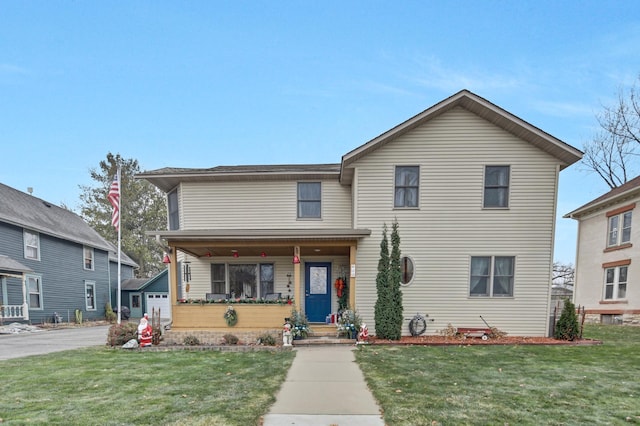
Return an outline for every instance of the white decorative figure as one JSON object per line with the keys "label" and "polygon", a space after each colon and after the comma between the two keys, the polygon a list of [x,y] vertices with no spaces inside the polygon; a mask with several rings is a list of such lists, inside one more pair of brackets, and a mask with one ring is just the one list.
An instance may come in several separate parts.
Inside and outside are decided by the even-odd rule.
{"label": "white decorative figure", "polygon": [[285,323],[287,324],[284,324],[283,333],[283,346],[292,346],[292,337],[291,326],[289,323]]}
{"label": "white decorative figure", "polygon": [[369,334],[368,329],[365,323],[364,323],[362,324],[361,325],[360,330],[358,334],[358,338],[356,344],[361,344],[368,343]]}

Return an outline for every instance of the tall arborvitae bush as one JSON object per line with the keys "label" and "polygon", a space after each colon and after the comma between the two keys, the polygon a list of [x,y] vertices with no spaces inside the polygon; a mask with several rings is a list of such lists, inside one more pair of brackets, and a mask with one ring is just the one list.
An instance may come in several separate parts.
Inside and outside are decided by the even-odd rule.
{"label": "tall arborvitae bush", "polygon": [[390,263],[388,246],[387,227],[385,223],[383,227],[382,240],[380,246],[380,256],[378,264],[378,270],[376,280],[377,298],[374,309],[374,316],[376,336],[382,338],[388,338],[390,329],[389,310],[390,299],[389,288],[389,276],[388,272]]}
{"label": "tall arborvitae bush", "polygon": [[402,296],[400,289],[401,272],[400,265],[400,238],[398,230],[398,222],[394,221],[391,238],[392,248],[391,256],[389,256],[389,243],[387,235],[388,230],[385,223],[383,229],[377,278],[376,277],[377,297],[374,314],[376,336],[384,339],[399,340],[401,335],[403,317]]}
{"label": "tall arborvitae bush", "polygon": [[554,334],[554,338],[561,340],[565,340],[572,341],[579,337],[580,333],[578,317],[576,311],[575,306],[570,300],[565,300],[564,306],[561,315],[556,324]]}
{"label": "tall arborvitae bush", "polygon": [[396,219],[392,226],[391,241],[392,249],[390,261],[389,278],[389,288],[390,302],[389,306],[390,312],[389,316],[390,322],[389,338],[393,340],[397,340],[401,337],[403,314],[402,293],[400,289],[401,278],[400,243],[399,226]]}

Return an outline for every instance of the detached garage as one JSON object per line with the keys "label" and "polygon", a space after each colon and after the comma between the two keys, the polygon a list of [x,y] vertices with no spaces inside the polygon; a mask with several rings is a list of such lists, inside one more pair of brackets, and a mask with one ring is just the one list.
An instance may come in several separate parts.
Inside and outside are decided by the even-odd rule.
{"label": "detached garage", "polygon": [[148,313],[150,317],[153,309],[160,309],[161,317],[170,319],[171,313],[168,290],[168,270],[166,269],[151,279],[131,279],[123,280],[121,284],[121,301],[122,305],[128,307],[130,311],[130,317],[133,319],[141,318],[144,313]]}

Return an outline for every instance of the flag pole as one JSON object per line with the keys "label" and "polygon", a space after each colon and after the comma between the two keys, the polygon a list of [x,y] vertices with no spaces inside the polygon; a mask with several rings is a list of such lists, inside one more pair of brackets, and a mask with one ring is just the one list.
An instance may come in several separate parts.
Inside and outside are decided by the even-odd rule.
{"label": "flag pole", "polygon": [[121,169],[119,164],[117,169],[118,191],[118,235],[117,254],[118,258],[117,269],[117,307],[118,305],[117,313],[118,311],[117,323],[121,325],[121,313],[122,309],[121,302],[121,234],[122,212],[121,206],[122,194]]}

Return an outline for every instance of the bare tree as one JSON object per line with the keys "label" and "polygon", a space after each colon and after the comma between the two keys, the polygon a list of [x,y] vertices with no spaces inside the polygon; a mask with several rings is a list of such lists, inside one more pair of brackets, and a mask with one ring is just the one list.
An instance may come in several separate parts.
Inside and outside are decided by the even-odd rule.
{"label": "bare tree", "polygon": [[634,177],[632,171],[640,145],[640,89],[634,84],[627,92],[622,87],[618,93],[617,102],[612,106],[603,106],[603,111],[596,116],[600,129],[591,141],[585,143],[584,150],[583,164],[589,170],[596,172],[607,184],[612,189],[626,183],[629,179]]}
{"label": "bare tree", "polygon": [[571,263],[565,264],[557,261],[553,263],[553,269],[552,284],[562,286],[573,286],[575,278],[575,268]]}

